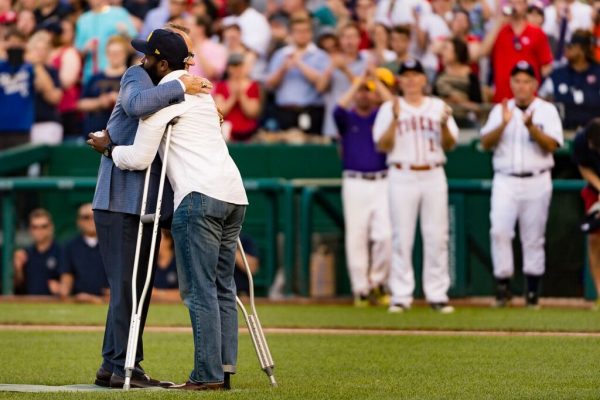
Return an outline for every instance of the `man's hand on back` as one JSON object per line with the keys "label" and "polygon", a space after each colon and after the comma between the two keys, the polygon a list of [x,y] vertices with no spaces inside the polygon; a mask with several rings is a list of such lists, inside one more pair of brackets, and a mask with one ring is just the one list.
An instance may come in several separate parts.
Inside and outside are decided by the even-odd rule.
{"label": "man's hand on back", "polygon": [[102,154],[107,146],[111,143],[111,139],[108,130],[104,130],[104,135],[99,136],[96,132],[89,133],[89,138],[86,143],[96,151]]}
{"label": "man's hand on back", "polygon": [[185,93],[193,95],[201,93],[206,94],[210,94],[212,90],[213,86],[211,82],[207,79],[186,74],[187,75],[182,75],[179,79],[184,85],[186,89]]}

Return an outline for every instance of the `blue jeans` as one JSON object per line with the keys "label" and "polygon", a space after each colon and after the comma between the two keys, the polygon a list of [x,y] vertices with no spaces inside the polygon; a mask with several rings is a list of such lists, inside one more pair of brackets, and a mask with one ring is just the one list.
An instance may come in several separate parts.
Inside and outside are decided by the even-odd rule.
{"label": "blue jeans", "polygon": [[186,196],[174,213],[172,225],[172,234],[174,239],[181,297],[190,314],[194,338],[194,369],[190,376],[191,381],[203,383],[215,383],[224,381],[224,372],[235,373],[237,357],[238,336],[236,296],[235,284],[233,279],[238,238],[245,213],[246,206],[232,204],[218,200],[197,192],[192,192]]}

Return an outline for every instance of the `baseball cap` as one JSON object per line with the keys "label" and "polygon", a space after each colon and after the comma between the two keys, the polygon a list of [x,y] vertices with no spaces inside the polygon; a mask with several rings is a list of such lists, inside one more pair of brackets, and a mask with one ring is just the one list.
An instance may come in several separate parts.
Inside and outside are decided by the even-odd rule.
{"label": "baseball cap", "polygon": [[421,63],[417,60],[410,59],[405,61],[400,65],[398,72],[399,76],[407,72],[413,71],[418,73],[425,74],[424,68],[423,67]]}
{"label": "baseball cap", "polygon": [[280,11],[271,15],[268,19],[269,23],[274,23],[282,25],[287,27],[289,24],[289,17],[284,13]]}
{"label": "baseball cap", "polygon": [[60,21],[58,18],[52,18],[45,21],[40,24],[38,29],[41,30],[47,31],[51,33],[59,35],[63,32]]}
{"label": "baseball cap", "polygon": [[318,30],[317,35],[317,41],[318,41],[326,37],[337,37],[336,32],[336,31],[333,27],[327,26],[323,26]]}
{"label": "baseball cap", "polygon": [[134,49],[146,55],[151,55],[160,60],[166,60],[170,65],[177,66],[185,63],[185,59],[189,56],[187,46],[183,38],[175,32],[163,29],[156,29],[150,33],[147,40],[137,39],[132,40],[131,43]]}
{"label": "baseball cap", "polygon": [[[382,82],[389,88],[393,87],[395,80],[393,73],[387,68],[380,67],[375,69],[375,77]],[[371,91],[375,91],[376,87],[375,82],[371,80],[367,80],[364,85]]]}
{"label": "baseball cap", "polygon": [[538,12],[539,13],[543,16],[544,14],[544,4],[540,1],[532,1],[528,6],[527,11],[528,13],[534,11]]}
{"label": "baseball cap", "polygon": [[511,73],[511,77],[519,73],[525,73],[535,78],[536,77],[535,72],[533,68],[527,61],[521,60],[512,68]]}
{"label": "baseball cap", "polygon": [[577,31],[572,34],[572,35],[570,40],[568,44],[571,45],[579,45],[583,47],[590,47],[592,44],[592,36],[591,34],[587,34],[587,30],[585,33],[580,33]]}

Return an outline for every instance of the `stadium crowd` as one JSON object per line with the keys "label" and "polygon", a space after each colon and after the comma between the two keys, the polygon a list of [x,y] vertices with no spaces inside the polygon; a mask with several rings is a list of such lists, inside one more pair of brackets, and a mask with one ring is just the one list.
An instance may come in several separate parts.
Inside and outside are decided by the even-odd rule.
{"label": "stadium crowd", "polygon": [[[35,209],[29,214],[28,232],[30,245],[15,251],[13,259],[15,293],[20,295],[51,296],[62,299],[71,299],[77,302],[90,303],[101,303],[107,300],[110,294],[105,271],[98,246],[98,242],[91,203],[86,203],[79,206],[76,217],[76,221],[79,234],[63,243],[59,243],[55,240],[53,217],[47,210],[41,208]],[[177,269],[171,232],[162,228],[160,245],[153,282],[152,298],[161,301],[179,301]],[[243,233],[241,238],[252,274],[256,273],[260,264],[256,245],[253,238]],[[236,255],[236,268],[234,274],[238,295],[248,295],[249,286],[245,268],[242,261],[240,251]]]}
{"label": "stadium crowd", "polygon": [[401,62],[412,57],[422,61],[429,81],[428,90],[449,103],[460,127],[478,127],[493,104],[511,96],[507,75],[519,59],[531,63],[542,86],[540,95],[557,103],[566,130],[584,125],[600,104],[600,72],[594,58],[600,53],[600,1],[557,0],[550,4],[520,0],[349,0],[123,0],[1,0],[0,5],[0,127],[0,149],[24,143],[59,143],[65,140],[82,140],[88,132],[104,128],[116,101],[120,79],[127,67],[140,60],[129,44],[130,38],[145,37],[168,22],[188,28],[195,47],[192,73],[213,80],[215,101],[225,115],[227,135],[234,141],[248,141],[261,129],[278,132],[294,129],[335,139],[338,134],[333,118],[333,107],[355,78],[380,66],[396,75]]}

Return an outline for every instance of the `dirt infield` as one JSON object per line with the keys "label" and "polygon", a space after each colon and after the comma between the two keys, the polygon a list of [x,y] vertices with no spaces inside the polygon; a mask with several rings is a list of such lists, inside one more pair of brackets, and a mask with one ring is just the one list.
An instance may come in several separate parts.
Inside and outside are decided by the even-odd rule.
{"label": "dirt infield", "polygon": [[[381,329],[359,329],[337,328],[280,328],[272,327],[263,329],[266,334],[289,334],[312,335],[354,335],[377,336],[472,336],[483,337],[487,336],[500,337],[567,337],[600,338],[600,332],[538,331],[512,331],[474,330],[417,330],[413,329],[403,330]],[[104,326],[90,325],[32,325],[10,324],[0,324],[0,331],[57,331],[80,332],[104,332]],[[167,333],[191,333],[191,327],[169,327],[147,326],[144,332]],[[247,328],[240,328],[240,333],[247,333]]]}

